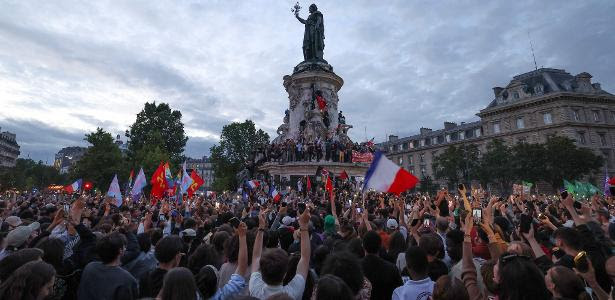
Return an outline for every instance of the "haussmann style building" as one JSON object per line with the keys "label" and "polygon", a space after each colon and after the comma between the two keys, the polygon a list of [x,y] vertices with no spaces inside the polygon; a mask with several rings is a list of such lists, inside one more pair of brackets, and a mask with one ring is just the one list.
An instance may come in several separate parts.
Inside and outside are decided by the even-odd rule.
{"label": "haussmann style building", "polygon": [[389,158],[420,178],[430,176],[438,185],[446,182],[435,180],[432,165],[433,159],[451,145],[461,146],[469,143],[476,144],[481,152],[486,151],[486,145],[493,139],[498,138],[509,144],[521,142],[534,143],[543,143],[552,135],[564,136],[575,140],[578,146],[590,148],[597,154],[603,156],[610,176],[615,175],[615,96],[603,90],[599,83],[592,83],[592,76],[585,72],[573,76],[564,70],[547,68],[542,68],[515,76],[506,87],[493,87],[493,99],[486,107],[476,114],[481,119],[478,121],[458,124],[444,121],[444,128],[437,130],[426,128],[420,128],[419,134],[407,137],[389,136],[387,141],[379,145]]}

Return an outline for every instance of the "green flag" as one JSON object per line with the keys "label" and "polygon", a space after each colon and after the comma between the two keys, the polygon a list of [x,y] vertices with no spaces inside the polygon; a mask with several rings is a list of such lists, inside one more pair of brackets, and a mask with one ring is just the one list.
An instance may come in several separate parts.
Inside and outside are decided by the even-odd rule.
{"label": "green flag", "polygon": [[566,180],[564,180],[564,187],[568,193],[570,193],[574,194],[575,192],[575,188],[574,184],[571,183]]}
{"label": "green flag", "polygon": [[588,192],[588,197],[592,197],[597,193],[602,192],[597,187],[590,183],[587,183],[586,186],[586,188]]}
{"label": "green flag", "polygon": [[588,197],[587,196],[587,189],[585,184],[581,182],[575,180],[574,182],[575,190],[574,195],[575,193],[575,197],[579,199]]}

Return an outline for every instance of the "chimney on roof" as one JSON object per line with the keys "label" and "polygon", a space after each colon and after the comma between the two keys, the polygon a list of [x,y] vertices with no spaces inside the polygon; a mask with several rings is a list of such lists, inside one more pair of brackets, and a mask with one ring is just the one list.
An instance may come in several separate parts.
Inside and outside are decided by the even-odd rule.
{"label": "chimney on roof", "polygon": [[592,76],[588,73],[587,72],[583,72],[581,73],[576,75],[575,77],[578,83],[579,82],[584,82],[588,84],[589,85],[591,84],[591,80]]}
{"label": "chimney on roof", "polygon": [[497,98],[502,91],[504,89],[501,87],[493,87],[493,91],[496,98]]}
{"label": "chimney on roof", "polygon": [[432,132],[432,129],[428,128],[421,127],[420,130],[420,134],[422,135]]}
{"label": "chimney on roof", "polygon": [[390,142],[398,140],[398,136],[396,135],[389,135],[389,140]]}
{"label": "chimney on roof", "polygon": [[457,127],[457,124],[453,122],[444,122],[444,129],[447,130]]}

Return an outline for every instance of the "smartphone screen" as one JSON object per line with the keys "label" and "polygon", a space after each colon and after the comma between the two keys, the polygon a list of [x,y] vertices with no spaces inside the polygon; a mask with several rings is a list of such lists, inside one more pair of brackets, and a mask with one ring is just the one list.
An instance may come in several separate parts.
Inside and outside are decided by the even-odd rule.
{"label": "smartphone screen", "polygon": [[473,219],[475,224],[480,224],[482,221],[482,210],[480,209],[473,209],[472,213]]}
{"label": "smartphone screen", "polygon": [[356,212],[360,214],[361,212],[362,214],[362,208],[358,207],[356,208]]}

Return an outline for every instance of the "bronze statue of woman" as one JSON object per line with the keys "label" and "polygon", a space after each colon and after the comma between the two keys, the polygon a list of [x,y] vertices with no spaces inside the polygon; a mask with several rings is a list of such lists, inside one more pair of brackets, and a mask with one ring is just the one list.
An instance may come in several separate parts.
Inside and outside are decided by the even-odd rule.
{"label": "bronze statue of woman", "polygon": [[305,29],[303,43],[303,52],[305,61],[312,60],[323,60],[324,40],[324,26],[322,13],[317,10],[317,6],[315,4],[311,4],[309,8],[310,15],[308,16],[307,20],[301,18],[298,14],[298,10],[295,11],[295,15],[298,20],[305,25]]}

